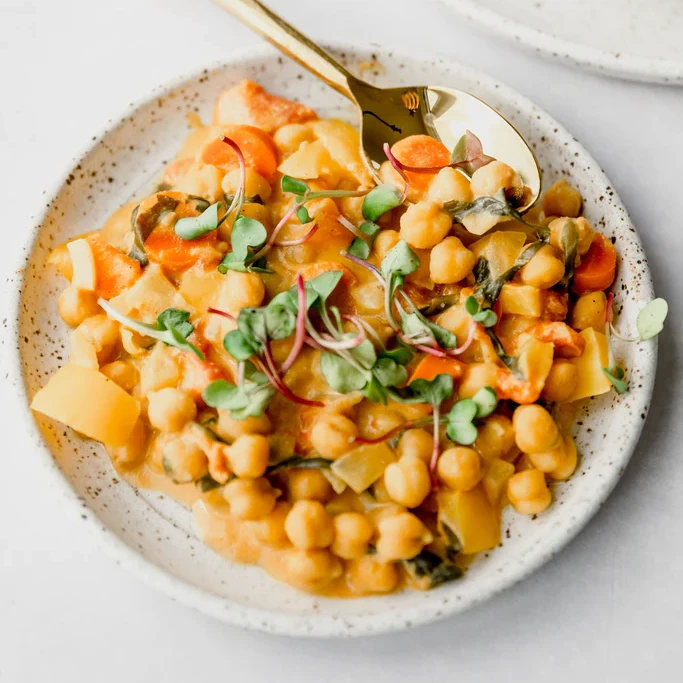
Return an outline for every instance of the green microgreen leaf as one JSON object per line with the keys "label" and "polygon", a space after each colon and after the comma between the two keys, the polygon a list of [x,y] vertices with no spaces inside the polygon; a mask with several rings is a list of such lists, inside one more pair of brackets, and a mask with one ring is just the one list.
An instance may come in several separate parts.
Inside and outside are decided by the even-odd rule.
{"label": "green microgreen leaf", "polygon": [[439,374],[433,380],[417,379],[409,384],[406,391],[401,394],[396,394],[395,398],[400,402],[412,404],[417,403],[428,403],[434,406],[438,406],[443,401],[451,397],[453,390],[453,380],[452,376],[445,374]]}
{"label": "green microgreen leaf", "polygon": [[305,224],[311,222],[312,219],[306,207],[302,206],[296,210],[296,215],[301,224]]}
{"label": "green microgreen leaf", "polygon": [[381,262],[380,267],[381,272],[387,282],[393,277],[398,277],[402,278],[416,271],[420,265],[419,257],[410,248],[405,240],[400,240],[384,257]]}
{"label": "green microgreen leaf", "polygon": [[364,397],[371,402],[387,404],[388,396],[388,392],[386,388],[377,377],[373,374],[362,390]]}
{"label": "green microgreen leaf", "polygon": [[296,315],[287,306],[280,304],[272,304],[272,302],[264,309],[264,315],[266,331],[269,338],[273,340],[281,340],[290,336],[294,333],[296,326]]}
{"label": "green microgreen leaf", "polygon": [[373,373],[383,387],[399,386],[403,384],[407,381],[408,375],[406,368],[390,358],[380,356],[377,360],[373,368]]}
{"label": "green microgreen leaf", "polygon": [[483,418],[492,414],[496,409],[498,402],[497,395],[495,389],[489,386],[485,386],[477,391],[472,398],[472,400],[477,406],[476,418]]}
{"label": "green microgreen leaf", "polygon": [[217,202],[211,205],[198,216],[182,218],[176,221],[174,228],[175,233],[184,240],[195,240],[218,228],[218,211],[221,206],[221,202]]}
{"label": "green microgreen leaf", "polygon": [[256,219],[240,216],[234,222],[231,234],[231,243],[232,251],[225,255],[218,267],[219,272],[225,273],[229,270],[235,270],[245,272],[249,269],[248,258],[253,255],[253,250],[259,249],[266,241],[268,236],[265,227]]}
{"label": "green microgreen leaf", "polygon": [[310,186],[303,181],[284,174],[280,184],[283,192],[292,193],[300,196],[305,194],[310,191]]}
{"label": "green microgreen leaf", "polygon": [[239,361],[245,361],[257,353],[259,349],[250,343],[239,329],[230,331],[226,334],[223,340],[224,347],[229,354]]}
{"label": "green microgreen leaf", "polygon": [[362,211],[363,217],[370,221],[375,222],[386,213],[401,204],[401,194],[395,186],[388,184],[383,184],[374,188],[365,196],[362,206]]}
{"label": "green microgreen leaf", "polygon": [[369,256],[371,252],[371,248],[369,244],[364,240],[356,236],[352,241],[346,251],[353,256],[366,260]]}
{"label": "green microgreen leaf", "polygon": [[481,307],[475,296],[469,296],[465,302],[465,308],[467,313],[471,316],[476,315],[481,309]]}
{"label": "green microgreen leaf", "polygon": [[455,146],[452,151],[450,161],[451,164],[457,163],[461,163],[467,159],[466,142],[466,135],[462,135],[457,142]]}
{"label": "green microgreen leaf", "polygon": [[372,378],[369,371],[361,372],[347,361],[338,355],[326,351],[322,351],[320,362],[321,371],[326,381],[332,389],[343,394],[361,390],[368,382]]}
{"label": "green microgreen leaf", "polygon": [[415,353],[409,347],[403,344],[399,344],[396,348],[389,350],[385,350],[379,354],[379,358],[388,358],[401,365],[407,365],[412,359]]}
{"label": "green microgreen leaf", "polygon": [[362,233],[370,237],[375,237],[380,230],[380,226],[373,222],[369,221],[364,221],[358,226],[358,230]]}
{"label": "green microgreen leaf", "polygon": [[629,388],[628,382],[624,380],[625,372],[620,366],[616,365],[611,368],[603,368],[603,372],[612,384],[617,394],[623,394],[628,392]]}
{"label": "green microgreen leaf", "polygon": [[648,303],[639,313],[637,317],[636,324],[641,340],[644,341],[652,338],[658,335],[662,330],[668,314],[668,304],[664,298],[656,298]]}
{"label": "green microgreen leaf", "polygon": [[143,323],[121,313],[107,301],[101,298],[98,303],[108,316],[122,325],[144,336],[150,337],[181,350],[191,352],[198,356],[201,360],[205,360],[204,354],[185,338],[195,329],[188,321],[190,313],[176,309],[167,309],[160,314],[156,324]]}
{"label": "green microgreen leaf", "polygon": [[478,404],[472,399],[462,399],[454,404],[447,417],[447,436],[453,441],[462,445],[471,445],[476,440],[478,432],[477,428],[473,422],[477,415],[479,408]]}
{"label": "green microgreen leaf", "polygon": [[492,327],[496,324],[498,320],[498,316],[492,309],[488,308],[489,309],[482,309],[477,313],[471,316],[473,321],[480,323],[483,327],[488,328]]}
{"label": "green microgreen leaf", "polygon": [[245,380],[242,386],[236,386],[224,380],[216,380],[208,385],[202,393],[202,398],[208,406],[220,409],[229,410],[233,419],[241,420],[250,417],[257,417],[262,415],[273,395],[274,391],[263,373],[251,371],[249,379]]}

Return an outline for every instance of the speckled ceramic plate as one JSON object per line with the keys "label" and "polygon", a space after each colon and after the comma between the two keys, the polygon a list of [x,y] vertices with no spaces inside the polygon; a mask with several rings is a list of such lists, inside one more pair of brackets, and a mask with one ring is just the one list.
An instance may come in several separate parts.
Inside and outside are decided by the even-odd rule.
{"label": "speckled ceramic plate", "polygon": [[547,0],[440,0],[445,4],[454,8],[470,20],[501,36],[541,55],[561,60],[573,65],[627,79],[683,85],[683,2],[677,0]]}
{"label": "speckled ceramic plate", "polygon": [[[52,482],[121,563],[173,598],[235,625],[277,633],[323,637],[364,635],[407,628],[460,612],[522,579],[560,550],[592,516],[618,480],[637,442],[652,391],[656,357],[655,342],[617,349],[629,370],[633,390],[625,396],[608,395],[592,402],[580,419],[576,437],[583,457],[575,477],[555,489],[556,501],[548,511],[534,519],[506,513],[501,547],[477,558],[463,579],[429,592],[411,592],[346,601],[311,597],[269,578],[260,568],[235,565],[217,556],[196,538],[188,511],[159,494],[135,490],[118,478],[101,446],[82,440],[61,425],[29,412],[26,401],[65,360],[67,330],[57,316],[57,293],[64,286],[52,269],[43,267],[49,251],[65,239],[100,226],[107,216],[140,188],[171,158],[187,130],[185,114],[195,111],[208,120],[217,93],[247,76],[280,94],[307,102],[323,116],[351,117],[352,110],[346,101],[295,65],[266,49],[190,76],[152,93],[147,101],[133,107],[76,161],[27,235],[24,264],[9,288],[15,297],[16,319],[12,320],[17,350],[9,358],[9,379],[15,386],[21,406],[18,418],[27,440],[23,454],[53,473]],[[523,133],[536,150],[547,183],[565,174],[584,194],[588,218],[616,240],[621,263],[616,287],[623,329],[633,325],[636,311],[652,297],[652,286],[641,244],[622,204],[594,160],[555,120],[512,90],[462,65],[373,50],[386,70],[376,79],[383,84],[431,82],[466,88],[502,111]],[[366,49],[336,49],[352,68],[371,57]]]}

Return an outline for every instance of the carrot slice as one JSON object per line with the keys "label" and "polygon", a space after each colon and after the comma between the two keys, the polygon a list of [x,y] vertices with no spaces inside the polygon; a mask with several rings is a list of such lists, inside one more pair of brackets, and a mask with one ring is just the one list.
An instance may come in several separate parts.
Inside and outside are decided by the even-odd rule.
{"label": "carrot slice", "polygon": [[108,300],[131,286],[141,276],[141,264],[136,260],[131,258],[105,241],[96,233],[91,233],[86,238],[90,245],[95,262],[96,278],[96,292],[98,296]]}
{"label": "carrot slice", "polygon": [[208,264],[217,262],[219,258],[218,254],[213,248],[217,242],[217,232],[213,231],[195,240],[189,241],[183,239],[176,234],[173,226],[161,223],[154,228],[145,242],[144,246],[149,260],[159,264],[166,269],[172,272],[178,272],[189,268],[199,262]]}
{"label": "carrot slice", "polygon": [[[446,166],[450,161],[450,152],[441,142],[427,135],[413,135],[399,141],[392,146],[391,151],[398,161],[408,166],[425,168]],[[419,189],[426,189],[437,173],[426,173],[406,172],[410,184]]]}
{"label": "carrot slice", "polygon": [[[222,134],[232,139],[238,145],[244,156],[246,166],[252,168],[270,182],[274,180],[277,169],[277,151],[271,136],[256,127],[243,125],[245,126],[227,126],[222,129]],[[229,170],[238,167],[238,159],[235,151],[228,145],[222,142],[220,137],[208,143],[202,150],[200,158],[202,162]]]}
{"label": "carrot slice", "polygon": [[461,361],[453,358],[442,358],[431,355],[426,355],[419,363],[410,378],[409,382],[419,379],[432,380],[439,374],[444,374],[452,376],[456,381],[462,376],[464,365]]}
{"label": "carrot slice", "polygon": [[193,158],[183,158],[174,161],[167,165],[164,172],[162,180],[163,183],[171,186],[176,184],[187,172],[193,163]]}
{"label": "carrot slice", "polygon": [[579,265],[574,272],[573,288],[576,293],[581,294],[596,291],[601,291],[610,287],[614,281],[616,270],[616,249],[610,240],[600,233],[596,233],[588,251],[583,257]]}

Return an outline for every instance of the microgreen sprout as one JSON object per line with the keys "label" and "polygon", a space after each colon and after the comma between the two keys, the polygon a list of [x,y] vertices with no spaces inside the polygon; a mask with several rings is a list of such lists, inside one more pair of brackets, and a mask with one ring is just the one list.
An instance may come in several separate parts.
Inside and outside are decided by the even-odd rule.
{"label": "microgreen sprout", "polygon": [[394,168],[404,182],[404,188],[400,198],[400,203],[404,202],[407,196],[409,189],[409,180],[406,174],[403,166],[394,155],[391,150],[391,146],[385,142],[383,145],[383,150],[392,167]]}
{"label": "microgreen sprout", "polygon": [[469,296],[465,302],[465,309],[474,322],[480,323],[483,327],[488,328],[493,327],[498,321],[498,315],[490,308],[482,308],[475,296]]}
{"label": "microgreen sprout", "polygon": [[184,240],[190,241],[195,240],[217,229],[219,223],[218,212],[221,206],[221,202],[216,202],[203,211],[200,215],[193,217],[188,217],[182,218],[176,221],[174,228],[175,233]]}
{"label": "microgreen sprout", "polygon": [[105,299],[99,298],[98,303],[110,319],[118,322],[125,327],[145,336],[149,337],[181,350],[193,353],[202,360],[206,360],[204,354],[194,345],[186,339],[193,332],[194,328],[189,321],[189,312],[171,308],[164,310],[158,315],[156,324],[143,323],[121,313]]}

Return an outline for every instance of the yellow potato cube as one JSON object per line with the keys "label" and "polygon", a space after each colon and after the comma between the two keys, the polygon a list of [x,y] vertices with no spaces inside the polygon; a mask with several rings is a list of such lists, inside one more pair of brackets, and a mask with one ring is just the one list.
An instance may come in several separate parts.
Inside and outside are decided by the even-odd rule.
{"label": "yellow potato cube", "polygon": [[508,480],[515,472],[515,468],[513,464],[501,459],[495,459],[490,462],[483,479],[482,483],[489,502],[493,505],[500,505],[502,493],[505,489]]}
{"label": "yellow potato cube", "polygon": [[500,522],[498,510],[489,502],[483,486],[480,484],[468,491],[440,491],[437,496],[439,509],[439,525],[444,524],[455,532],[462,544],[462,553],[471,554],[489,550],[497,546],[500,540]]}
{"label": "yellow potato cube", "polygon": [[392,449],[384,443],[363,445],[349,452],[340,458],[334,461],[331,467],[332,472],[357,493],[363,492],[381,477],[387,465],[396,461],[396,456]]}
{"label": "yellow potato cube", "polygon": [[60,422],[89,437],[110,446],[123,446],[128,440],[140,413],[140,403],[115,383],[95,369],[69,363],[60,369],[35,396],[31,404],[32,409]]}
{"label": "yellow potato cube", "polygon": [[608,346],[606,336],[592,328],[587,328],[580,333],[586,343],[583,354],[579,357],[570,360],[576,367],[578,371],[578,383],[569,401],[574,401],[608,392],[612,387],[611,383],[602,370],[608,366]]}
{"label": "yellow potato cube", "polygon": [[477,258],[483,257],[488,260],[491,276],[495,277],[506,271],[512,266],[522,250],[526,240],[525,232],[509,231],[497,231],[475,242],[469,248]]}
{"label": "yellow potato cube", "polygon": [[499,297],[502,314],[512,314],[530,317],[540,317],[543,309],[543,299],[541,290],[533,286],[508,283],[502,287]]}

